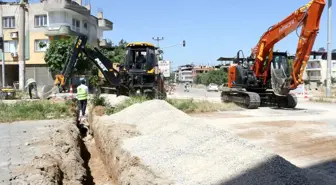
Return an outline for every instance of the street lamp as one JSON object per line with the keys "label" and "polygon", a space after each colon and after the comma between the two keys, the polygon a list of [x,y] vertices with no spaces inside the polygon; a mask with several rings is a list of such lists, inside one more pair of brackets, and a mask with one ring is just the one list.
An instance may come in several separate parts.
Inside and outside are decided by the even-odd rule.
{"label": "street lamp", "polygon": [[332,40],[332,0],[328,0],[328,28],[327,45],[327,70],[326,91],[326,96],[329,97],[332,95],[331,90],[331,75],[332,71],[331,66],[332,52],[331,54]]}

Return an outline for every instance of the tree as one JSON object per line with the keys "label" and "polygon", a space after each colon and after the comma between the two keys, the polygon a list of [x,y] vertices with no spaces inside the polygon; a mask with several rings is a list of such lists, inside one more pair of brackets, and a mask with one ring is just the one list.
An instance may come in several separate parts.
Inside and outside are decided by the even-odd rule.
{"label": "tree", "polygon": [[[72,38],[66,39],[52,40],[48,48],[45,53],[44,59],[47,65],[52,73],[60,73],[64,67],[64,65],[71,55],[72,49],[73,51],[74,43],[75,39],[71,37]],[[79,58],[75,68],[74,71],[75,74],[82,73],[84,73],[92,67],[92,64],[89,60],[85,55],[81,55]],[[46,47],[46,45],[40,43],[41,48],[42,47]]]}
{"label": "tree", "polygon": [[196,76],[195,83],[200,84],[209,85],[210,83],[214,83],[218,85],[220,85],[224,83],[227,83],[227,72],[226,72],[223,70],[212,70],[207,73],[203,73]]}
{"label": "tree", "polygon": [[101,49],[101,52],[108,58],[113,62],[117,62],[118,63],[123,64],[125,59],[126,47],[128,43],[124,40],[122,39],[117,46],[114,47],[112,51],[110,50],[105,49]]}
{"label": "tree", "polygon": [[[72,38],[66,39],[52,40],[47,50],[46,51],[44,59],[51,72],[56,73],[60,73],[64,67],[65,63],[71,56],[75,41],[75,37],[70,37]],[[89,74],[94,75],[98,74],[98,69],[89,59],[86,55],[79,55],[78,61],[74,70],[74,74]],[[123,63],[125,55],[125,49],[128,42],[121,40],[118,46],[114,47],[113,50],[109,50],[100,48],[99,49],[103,54],[113,62]],[[40,43],[40,47],[46,47],[46,44]],[[93,49],[92,45],[87,44],[86,47]]]}

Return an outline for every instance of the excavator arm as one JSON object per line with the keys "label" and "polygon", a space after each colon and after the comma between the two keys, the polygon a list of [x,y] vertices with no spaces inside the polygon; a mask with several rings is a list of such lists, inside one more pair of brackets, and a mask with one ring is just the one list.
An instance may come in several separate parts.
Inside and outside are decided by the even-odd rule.
{"label": "excavator arm", "polygon": [[83,36],[78,36],[77,40],[76,41],[71,55],[66,62],[65,66],[62,71],[61,74],[56,74],[55,85],[57,85],[64,86],[67,81],[70,77],[78,61],[78,59],[81,54],[85,54],[99,69],[102,73],[107,81],[113,86],[119,86],[120,84],[119,72],[113,68],[113,63],[106,57],[96,48],[93,49],[87,48],[86,49],[87,37],[82,35]]}
{"label": "excavator arm", "polygon": [[271,66],[271,62],[273,58],[273,48],[275,44],[288,35],[294,31],[299,27],[302,26],[301,34],[299,40],[293,65],[293,69],[290,79],[285,79],[286,83],[282,84],[282,88],[288,90],[281,91],[287,93],[291,90],[297,88],[298,84],[302,84],[302,78],[305,67],[317,35],[319,28],[320,20],[325,4],[325,0],[311,0],[308,4],[298,9],[293,13],[282,21],[270,27],[268,31],[264,33],[257,45],[253,50],[252,54],[255,59],[253,70],[257,78],[265,80],[264,81],[266,84],[266,79]]}

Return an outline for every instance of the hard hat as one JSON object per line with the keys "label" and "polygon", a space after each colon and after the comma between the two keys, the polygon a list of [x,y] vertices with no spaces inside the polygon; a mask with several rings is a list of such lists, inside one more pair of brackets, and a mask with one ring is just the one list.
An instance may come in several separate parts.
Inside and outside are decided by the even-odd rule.
{"label": "hard hat", "polygon": [[80,82],[84,84],[86,82],[85,78],[80,78]]}

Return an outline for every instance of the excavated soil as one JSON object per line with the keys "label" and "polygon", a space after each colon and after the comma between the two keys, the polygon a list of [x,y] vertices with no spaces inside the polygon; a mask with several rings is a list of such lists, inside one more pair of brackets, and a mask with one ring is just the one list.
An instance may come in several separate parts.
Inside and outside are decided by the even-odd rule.
{"label": "excavated soil", "polygon": [[91,136],[87,136],[84,140],[86,146],[90,155],[89,158],[88,166],[93,179],[94,184],[99,185],[115,185],[117,184],[113,183],[108,174],[105,168],[105,166],[102,160],[101,159],[100,153],[98,152],[95,141]]}
{"label": "excavated soil", "polygon": [[55,185],[75,185],[90,184],[92,180],[85,167],[85,161],[82,159],[83,151],[84,153],[82,143],[79,132],[76,126],[70,123],[66,122],[56,129],[55,132],[50,139],[51,141],[52,148],[40,157],[36,157],[30,164],[30,165],[23,168],[21,174],[15,177],[11,184],[32,184]]}

